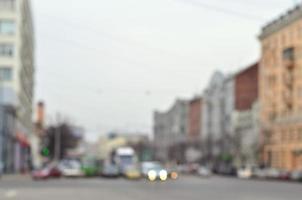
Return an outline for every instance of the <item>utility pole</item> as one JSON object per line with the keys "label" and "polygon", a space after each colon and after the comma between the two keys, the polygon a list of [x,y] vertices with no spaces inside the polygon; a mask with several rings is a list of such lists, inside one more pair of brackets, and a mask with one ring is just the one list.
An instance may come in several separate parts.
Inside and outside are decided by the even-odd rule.
{"label": "utility pole", "polygon": [[60,160],[61,150],[61,131],[60,116],[61,115],[57,114],[56,119],[57,123],[57,127],[55,129],[55,149],[54,160],[58,162]]}

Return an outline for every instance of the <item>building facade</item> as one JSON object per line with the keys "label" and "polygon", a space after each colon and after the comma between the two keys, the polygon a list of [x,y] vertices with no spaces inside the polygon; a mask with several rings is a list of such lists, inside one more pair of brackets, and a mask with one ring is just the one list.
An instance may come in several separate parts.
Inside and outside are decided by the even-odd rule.
{"label": "building facade", "polygon": [[260,64],[256,63],[240,71],[234,75],[235,89],[234,95],[235,103],[234,107],[235,109],[233,116],[234,136],[234,162],[236,166],[240,166],[247,165],[251,166],[253,165],[257,165],[258,161],[259,145],[260,137],[259,128],[259,107],[258,102],[259,80],[259,65]]}
{"label": "building facade", "polygon": [[263,160],[265,164],[272,167],[290,170],[302,169],[302,55],[302,5],[296,7],[264,27],[259,37],[262,48],[262,52],[260,72],[260,110],[263,152]]}
{"label": "building facade", "polygon": [[203,94],[203,101],[202,108],[203,106],[202,112],[203,110],[202,117],[202,135],[201,139],[203,143],[203,152],[205,159],[212,160],[217,157],[223,152],[223,148],[222,139],[224,135],[224,131],[226,127],[224,126],[225,122],[224,121],[226,108],[225,105],[225,99],[224,95],[225,93],[224,89],[225,89],[224,84],[226,79],[224,75],[220,72],[215,72],[212,77],[209,86],[205,90]]}
{"label": "building facade", "polygon": [[202,110],[202,97],[195,97],[189,102],[188,121],[188,139],[191,141],[195,141],[200,139],[202,132],[201,134]]}
{"label": "building facade", "polygon": [[16,117],[14,133],[12,133],[15,140],[14,148],[15,156],[15,171],[27,170],[29,167],[29,146],[28,137],[33,133],[32,114],[33,93],[34,87],[34,53],[33,28],[30,4],[30,0],[0,0],[0,98],[1,106],[5,107],[9,106],[15,108]]}
{"label": "building facade", "polygon": [[166,112],[154,112],[154,140],[156,152],[156,157],[162,161],[175,160],[182,163],[185,159],[185,155],[184,143],[185,143],[188,130],[188,115],[189,105],[188,101],[184,100],[176,100],[173,106]]}

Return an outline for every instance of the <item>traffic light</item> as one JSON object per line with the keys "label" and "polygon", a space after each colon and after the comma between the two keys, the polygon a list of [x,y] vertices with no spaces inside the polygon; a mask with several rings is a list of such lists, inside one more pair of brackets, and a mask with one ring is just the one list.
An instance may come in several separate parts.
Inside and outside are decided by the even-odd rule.
{"label": "traffic light", "polygon": [[50,151],[49,148],[45,147],[43,147],[41,151],[42,156],[47,157],[50,155]]}

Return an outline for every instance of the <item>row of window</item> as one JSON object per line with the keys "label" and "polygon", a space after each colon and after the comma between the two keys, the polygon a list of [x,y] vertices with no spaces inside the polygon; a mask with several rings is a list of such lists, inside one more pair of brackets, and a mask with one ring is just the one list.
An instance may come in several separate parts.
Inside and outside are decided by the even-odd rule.
{"label": "row of window", "polygon": [[277,135],[273,134],[271,140],[272,143],[279,142],[277,141],[284,142],[295,142],[302,141],[302,130],[301,128],[297,130],[285,131],[281,132],[278,134]]}
{"label": "row of window", "polygon": [[11,81],[13,78],[12,68],[10,67],[0,67],[0,81]]}
{"label": "row of window", "polygon": [[14,21],[12,20],[0,20],[0,34],[8,35],[12,35],[15,34],[16,29],[16,25]]}
{"label": "row of window", "polygon": [[11,44],[7,44],[5,43],[1,44],[0,42],[0,57],[13,57],[14,55],[14,46]]}
{"label": "row of window", "polygon": [[0,0],[0,11],[3,10],[15,10],[16,1],[14,0]]}

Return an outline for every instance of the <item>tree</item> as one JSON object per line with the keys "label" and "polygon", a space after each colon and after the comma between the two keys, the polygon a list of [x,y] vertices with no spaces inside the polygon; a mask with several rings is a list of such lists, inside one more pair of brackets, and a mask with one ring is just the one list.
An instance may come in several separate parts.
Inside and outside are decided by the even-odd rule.
{"label": "tree", "polygon": [[[55,159],[56,157],[57,156],[58,159],[62,159],[66,156],[67,150],[76,148],[77,147],[79,142],[82,138],[77,134],[75,132],[73,126],[69,124],[66,122],[62,123],[58,124],[60,125],[54,125],[47,128],[45,136],[43,140],[42,150],[41,151],[42,155],[46,156],[50,159]],[[59,155],[56,155],[56,154],[57,148],[59,149],[58,154]]]}

